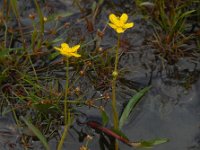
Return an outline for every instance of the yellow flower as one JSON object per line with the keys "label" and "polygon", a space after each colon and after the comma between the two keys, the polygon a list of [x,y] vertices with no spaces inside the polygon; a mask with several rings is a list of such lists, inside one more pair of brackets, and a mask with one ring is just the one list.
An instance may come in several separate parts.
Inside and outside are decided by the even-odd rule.
{"label": "yellow flower", "polygon": [[110,14],[109,17],[109,19],[111,23],[109,23],[109,26],[114,29],[117,33],[123,33],[125,30],[134,26],[134,23],[133,22],[127,23],[126,23],[128,19],[128,15],[125,13],[123,13],[120,17],[113,15],[115,14]]}
{"label": "yellow flower", "polygon": [[61,54],[66,56],[69,57],[73,56],[76,57],[81,57],[81,55],[77,53],[77,51],[80,47],[80,45],[76,45],[72,47],[68,47],[70,46],[66,43],[62,43],[61,46],[61,48],[57,47],[55,47],[53,48],[59,51],[60,51]]}

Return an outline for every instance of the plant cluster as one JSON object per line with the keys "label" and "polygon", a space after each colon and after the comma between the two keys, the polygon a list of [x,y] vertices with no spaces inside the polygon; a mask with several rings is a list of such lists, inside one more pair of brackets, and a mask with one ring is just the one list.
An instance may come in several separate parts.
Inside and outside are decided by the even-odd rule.
{"label": "plant cluster", "polygon": [[[154,29],[154,47],[158,49],[160,54],[162,58],[167,59],[168,63],[173,64],[178,61],[180,57],[190,56],[197,52],[199,48],[198,44],[199,42],[199,38],[198,31],[194,33],[193,29],[196,28],[200,16],[199,13],[199,6],[200,2],[196,0],[169,0],[171,1],[163,0],[157,0],[147,1],[137,0],[136,3],[141,10],[155,22],[152,26]],[[197,48],[192,50],[188,51],[188,47],[184,47],[185,44],[191,43],[191,40],[196,40]]]}

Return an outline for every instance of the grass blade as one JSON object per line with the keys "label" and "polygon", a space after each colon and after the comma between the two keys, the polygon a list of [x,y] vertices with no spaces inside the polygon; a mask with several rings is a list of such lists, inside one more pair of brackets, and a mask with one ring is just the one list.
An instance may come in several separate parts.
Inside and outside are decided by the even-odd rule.
{"label": "grass blade", "polygon": [[137,93],[130,99],[128,104],[126,106],[120,118],[119,123],[119,128],[123,128],[122,127],[129,116],[132,110],[139,101],[144,94],[151,88],[149,87],[147,87],[141,90]]}
{"label": "grass blade", "polygon": [[50,150],[50,148],[45,137],[43,135],[39,130],[39,129],[36,128],[32,123],[27,120],[22,116],[20,117],[29,128],[31,131],[32,129],[32,131],[37,137],[41,142],[45,148],[46,150]]}
{"label": "grass blade", "polygon": [[173,34],[179,31],[181,32],[182,28],[184,24],[184,20],[189,16],[197,10],[190,10],[192,11],[188,11],[184,13],[182,13],[179,17],[178,15],[177,21],[174,25],[173,29],[172,27],[173,31],[172,29],[172,34]]}
{"label": "grass blade", "polygon": [[41,31],[41,37],[43,35],[44,31],[44,17],[41,9],[37,1],[38,0],[34,0],[35,6],[36,6],[37,12],[39,16],[40,25]]}

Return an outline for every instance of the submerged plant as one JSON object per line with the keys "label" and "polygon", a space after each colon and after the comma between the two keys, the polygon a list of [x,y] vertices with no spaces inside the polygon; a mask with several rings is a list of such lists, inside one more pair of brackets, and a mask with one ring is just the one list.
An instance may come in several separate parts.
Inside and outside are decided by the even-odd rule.
{"label": "submerged plant", "polygon": [[[113,77],[112,82],[112,109],[114,124],[114,129],[117,130],[118,130],[119,126],[119,122],[118,115],[116,107],[117,107],[116,102],[116,82],[118,75],[118,67],[119,55],[120,39],[120,34],[124,32],[125,30],[134,26],[134,24],[133,22],[129,23],[126,23],[128,19],[128,15],[125,13],[124,13],[120,16],[122,17],[115,16],[114,14],[110,14],[109,17],[109,19],[111,23],[109,23],[109,26],[115,30],[118,34],[118,38],[117,47],[115,53],[115,63],[114,70],[112,74]],[[115,150],[119,149],[118,148],[118,145],[116,141],[115,146]]]}
{"label": "submerged plant", "polygon": [[70,111],[68,109],[67,101],[68,97],[68,93],[69,81],[69,58],[73,56],[74,57],[81,57],[81,55],[77,53],[77,51],[80,47],[80,45],[76,45],[73,47],[68,47],[70,46],[66,43],[62,43],[60,48],[58,47],[54,47],[54,49],[58,50],[60,53],[61,54],[65,56],[66,58],[66,81],[65,90],[64,107],[64,122],[65,126],[63,134],[60,141],[58,145],[58,150],[61,150],[64,142],[64,140],[67,134],[68,128],[70,124],[71,117],[70,116]]}

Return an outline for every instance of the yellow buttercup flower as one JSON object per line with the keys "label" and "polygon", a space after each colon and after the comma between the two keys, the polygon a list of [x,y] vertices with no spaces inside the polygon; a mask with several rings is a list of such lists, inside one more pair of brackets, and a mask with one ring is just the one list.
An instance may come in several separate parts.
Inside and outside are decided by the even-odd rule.
{"label": "yellow buttercup flower", "polygon": [[70,46],[66,43],[62,43],[61,46],[61,48],[57,47],[55,47],[53,48],[59,51],[60,51],[61,54],[66,56],[69,57],[73,56],[76,57],[81,57],[81,55],[77,53],[77,51],[80,47],[80,45],[76,45],[72,47],[68,47]]}
{"label": "yellow buttercup flower", "polygon": [[116,16],[117,15],[111,14],[109,15],[109,19],[111,23],[108,23],[110,27],[114,29],[117,33],[123,33],[125,30],[134,26],[134,23],[132,22],[127,23],[128,17],[129,16],[125,13],[123,13],[120,17]]}

